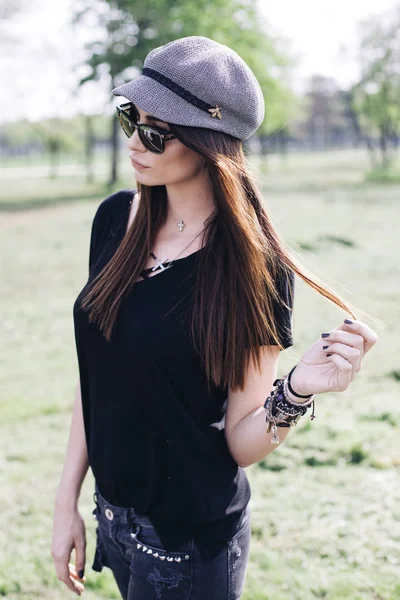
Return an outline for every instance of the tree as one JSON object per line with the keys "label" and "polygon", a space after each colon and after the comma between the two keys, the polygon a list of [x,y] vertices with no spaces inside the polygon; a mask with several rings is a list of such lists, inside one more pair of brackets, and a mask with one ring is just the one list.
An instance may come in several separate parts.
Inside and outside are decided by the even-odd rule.
{"label": "tree", "polygon": [[[361,77],[352,90],[354,111],[358,113],[361,127],[365,134],[373,167],[378,166],[384,170],[388,170],[393,160],[399,134],[400,122],[400,3],[396,8],[382,15],[376,15],[367,19],[360,23],[360,40],[359,55],[361,63]],[[379,140],[380,161],[374,151],[374,145],[371,138],[376,135]]]}

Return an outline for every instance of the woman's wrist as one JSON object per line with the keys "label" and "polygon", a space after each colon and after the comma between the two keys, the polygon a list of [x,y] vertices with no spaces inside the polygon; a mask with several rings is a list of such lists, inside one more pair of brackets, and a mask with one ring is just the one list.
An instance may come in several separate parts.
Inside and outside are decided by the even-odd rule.
{"label": "woman's wrist", "polygon": [[80,487],[68,486],[62,486],[60,483],[56,490],[54,501],[56,507],[71,508],[77,508],[80,495]]}
{"label": "woman's wrist", "polygon": [[[305,387],[304,382],[299,380],[299,373],[298,366],[297,364],[290,376],[290,386],[295,394],[293,394],[290,390],[288,385],[287,388],[287,395],[289,399],[299,403],[307,402],[308,398],[314,393]],[[295,395],[298,394],[301,396],[307,396],[302,398]]]}
{"label": "woman's wrist", "polygon": [[[309,398],[300,398],[291,393],[289,389],[287,389],[287,396],[289,400],[291,400],[296,403],[303,403],[307,402]],[[298,393],[302,395],[304,395],[306,394],[298,390],[291,382],[292,387],[296,393]]]}

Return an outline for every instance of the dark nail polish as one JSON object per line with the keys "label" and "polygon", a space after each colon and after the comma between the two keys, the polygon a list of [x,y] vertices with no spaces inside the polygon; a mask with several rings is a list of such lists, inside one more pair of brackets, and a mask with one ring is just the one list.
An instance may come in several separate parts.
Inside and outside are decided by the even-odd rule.
{"label": "dark nail polish", "polygon": [[331,353],[325,355],[328,357],[332,355],[332,353]]}
{"label": "dark nail polish", "polygon": [[329,333],[322,333],[321,336],[323,338],[325,338],[329,336],[331,334]]}
{"label": "dark nail polish", "polygon": [[353,324],[353,321],[349,319],[346,318],[344,321],[344,323],[351,324]]}
{"label": "dark nail polish", "polygon": [[79,578],[82,579],[84,575],[84,569],[83,569],[79,571],[78,574]]}
{"label": "dark nail polish", "polygon": [[327,345],[325,346],[323,346],[323,348],[324,350],[330,347]]}

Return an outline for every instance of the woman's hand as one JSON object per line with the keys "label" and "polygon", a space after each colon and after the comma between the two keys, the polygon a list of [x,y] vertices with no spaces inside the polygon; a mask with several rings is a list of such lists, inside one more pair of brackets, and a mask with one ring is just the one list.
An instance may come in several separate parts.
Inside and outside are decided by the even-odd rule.
{"label": "woman's hand", "polygon": [[[297,365],[291,376],[291,385],[295,392],[301,395],[307,395],[346,390],[361,368],[361,363],[364,356],[374,345],[378,339],[377,334],[361,321],[356,320],[351,323],[345,323],[330,331],[328,337],[322,337],[307,350]],[[322,346],[328,346],[325,350]],[[296,398],[296,402],[302,400]]]}
{"label": "woman's hand", "polygon": [[[80,596],[85,589],[81,582],[87,581],[85,577],[79,577],[78,573],[84,570],[85,565],[86,541],[85,524],[79,512],[76,508],[66,508],[57,504],[54,512],[53,535],[51,553],[56,569],[57,578],[65,583],[67,587]],[[75,550],[76,568],[70,561],[71,553],[74,548]]]}

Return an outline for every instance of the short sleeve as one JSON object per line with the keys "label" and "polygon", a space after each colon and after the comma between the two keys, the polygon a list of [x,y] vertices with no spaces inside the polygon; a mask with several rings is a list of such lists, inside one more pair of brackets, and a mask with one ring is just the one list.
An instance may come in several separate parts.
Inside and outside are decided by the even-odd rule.
{"label": "short sleeve", "polygon": [[98,207],[93,219],[92,223],[90,239],[89,254],[89,275],[95,265],[99,252],[101,246],[100,243],[104,234],[106,227],[105,209],[104,200]]}
{"label": "short sleeve", "polygon": [[91,229],[89,249],[89,276],[92,272],[97,264],[104,264],[104,260],[110,259],[114,240],[114,229],[120,229],[121,225],[127,217],[127,210],[129,213],[130,203],[137,190],[134,188],[125,188],[112,194],[103,200],[98,207],[93,219]]}
{"label": "short sleeve", "polygon": [[[281,269],[275,282],[279,293],[279,298],[288,306],[285,306],[273,298],[273,311],[277,332],[284,350],[294,344],[293,336],[292,321],[294,300],[295,282],[295,273],[290,269],[285,270]],[[260,345],[277,345],[271,336],[266,335],[264,339],[260,340]]]}

